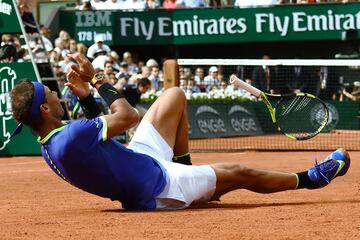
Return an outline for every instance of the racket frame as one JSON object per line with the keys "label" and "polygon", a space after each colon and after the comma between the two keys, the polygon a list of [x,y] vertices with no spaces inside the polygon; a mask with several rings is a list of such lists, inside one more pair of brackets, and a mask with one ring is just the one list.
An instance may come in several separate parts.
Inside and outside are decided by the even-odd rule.
{"label": "racket frame", "polygon": [[[302,92],[291,94],[283,94],[285,95],[277,94],[273,94],[265,93],[251,85],[238,78],[234,73],[230,77],[230,84],[234,84],[247,91],[256,97],[262,100],[268,109],[273,123],[276,125],[278,131],[279,131],[291,139],[298,140],[306,140],[311,138],[315,136],[321,132],[327,124],[329,117],[329,111],[327,105],[322,100],[311,94]],[[283,99],[295,97],[304,97],[304,96],[315,99],[320,102],[323,106],[325,110],[326,116],[320,127],[318,129],[314,134],[303,138],[299,138],[283,131],[277,123],[276,116],[276,106],[274,107],[269,101],[268,97],[278,98],[277,104],[281,102]]]}

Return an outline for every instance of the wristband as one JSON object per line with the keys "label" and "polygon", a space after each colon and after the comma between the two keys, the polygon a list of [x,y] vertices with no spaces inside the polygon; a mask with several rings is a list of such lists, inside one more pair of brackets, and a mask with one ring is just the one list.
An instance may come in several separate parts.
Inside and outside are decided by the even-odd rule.
{"label": "wristband", "polygon": [[88,119],[92,119],[100,115],[101,111],[92,94],[89,94],[87,97],[81,100],[79,100],[80,105],[83,111],[86,118]]}
{"label": "wristband", "polygon": [[110,107],[113,102],[118,99],[124,97],[124,95],[123,93],[119,93],[110,83],[103,83],[98,89],[98,91],[100,95],[108,105]]}

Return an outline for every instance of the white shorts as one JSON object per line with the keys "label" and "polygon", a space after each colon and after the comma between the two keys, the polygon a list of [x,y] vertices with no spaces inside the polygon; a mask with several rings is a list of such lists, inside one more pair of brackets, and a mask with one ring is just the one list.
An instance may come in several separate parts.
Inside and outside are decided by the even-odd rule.
{"label": "white shorts", "polygon": [[216,184],[216,175],[214,170],[209,165],[195,166],[190,166],[172,162],[173,151],[162,137],[153,126],[152,124],[146,121],[142,121],[139,126],[128,147],[134,151],[148,155],[152,157],[158,161],[166,171],[167,183],[162,193],[159,194],[156,199],[157,209],[180,209],[188,207],[192,202],[205,202],[209,201],[215,192]]}

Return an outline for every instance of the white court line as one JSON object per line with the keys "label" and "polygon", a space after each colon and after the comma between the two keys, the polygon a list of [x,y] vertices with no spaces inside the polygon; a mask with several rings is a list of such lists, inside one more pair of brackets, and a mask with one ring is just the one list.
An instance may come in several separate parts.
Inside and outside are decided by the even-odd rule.
{"label": "white court line", "polygon": [[11,174],[24,173],[39,172],[49,172],[52,170],[50,169],[40,169],[38,170],[22,170],[12,171],[0,172],[0,175]]}
{"label": "white court line", "polygon": [[31,162],[27,162],[11,163],[0,163],[0,166],[5,166],[20,165],[27,165],[41,163],[45,162],[43,161],[33,161]]}
{"label": "white court line", "polygon": [[[239,155],[243,155],[247,153],[245,151],[243,152],[230,153],[226,152],[214,152],[214,154],[219,154],[226,153],[228,155],[234,156]],[[200,156],[189,154],[191,155],[191,159],[205,159],[205,157],[204,156]],[[212,152],[205,152],[205,154],[210,153],[208,154],[212,154]]]}

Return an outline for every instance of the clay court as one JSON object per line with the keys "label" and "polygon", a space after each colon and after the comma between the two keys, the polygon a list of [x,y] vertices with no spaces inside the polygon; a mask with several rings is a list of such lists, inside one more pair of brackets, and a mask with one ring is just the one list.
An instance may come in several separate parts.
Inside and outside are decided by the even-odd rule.
{"label": "clay court", "polygon": [[[350,151],[352,163],[347,175],[337,179],[329,186],[323,189],[314,191],[307,190],[291,191],[267,195],[257,194],[242,189],[224,196],[219,203],[212,203],[179,211],[129,212],[120,209],[119,203],[97,197],[77,189],[62,180],[53,173],[41,157],[0,158],[0,230],[0,239],[333,239],[360,239],[360,168],[360,151]],[[322,160],[329,152],[266,152],[247,151],[235,153],[192,153],[194,164],[202,164],[220,162],[237,162],[258,168],[297,172],[306,169],[313,164],[315,157]]]}

